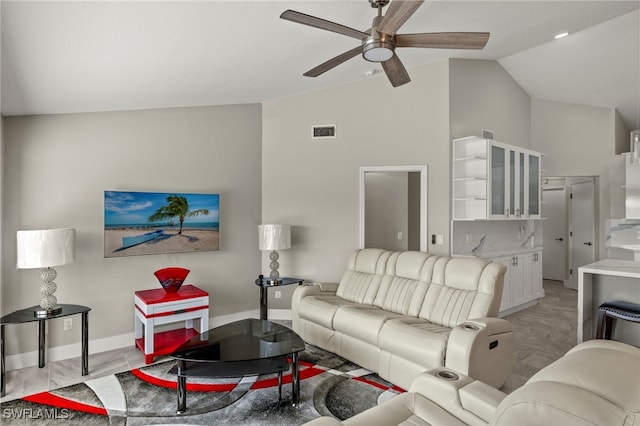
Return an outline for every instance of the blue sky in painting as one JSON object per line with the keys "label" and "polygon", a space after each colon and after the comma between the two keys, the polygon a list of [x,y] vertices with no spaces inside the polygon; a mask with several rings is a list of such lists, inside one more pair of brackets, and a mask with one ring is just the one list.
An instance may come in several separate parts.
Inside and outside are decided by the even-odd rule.
{"label": "blue sky in painting", "polygon": [[167,204],[167,196],[175,194],[175,195],[187,197],[190,211],[201,209],[208,209],[210,214],[185,219],[185,223],[219,223],[219,194],[198,194],[143,192],[105,191],[104,200],[104,210],[105,226],[126,225],[137,225],[148,224],[147,219],[160,207]]}

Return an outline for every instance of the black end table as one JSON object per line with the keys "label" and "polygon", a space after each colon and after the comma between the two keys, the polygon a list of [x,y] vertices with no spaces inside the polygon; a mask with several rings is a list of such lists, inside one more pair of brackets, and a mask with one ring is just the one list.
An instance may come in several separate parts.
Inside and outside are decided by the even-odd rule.
{"label": "black end table", "polygon": [[34,311],[40,306],[35,306],[13,312],[0,318],[0,349],[1,365],[0,388],[0,396],[5,396],[5,325],[10,324],[19,324],[38,321],[38,350],[39,368],[45,367],[45,347],[46,321],[52,319],[78,314],[82,315],[82,375],[88,375],[88,312],[92,309],[81,305],[61,304],[61,311],[45,317],[39,317],[35,316]]}
{"label": "black end table", "polygon": [[304,279],[296,278],[280,278],[275,281],[261,275],[256,279],[255,284],[260,287],[260,320],[267,320],[268,301],[267,300],[267,289],[271,287],[291,285],[296,284],[301,285],[304,281]]}

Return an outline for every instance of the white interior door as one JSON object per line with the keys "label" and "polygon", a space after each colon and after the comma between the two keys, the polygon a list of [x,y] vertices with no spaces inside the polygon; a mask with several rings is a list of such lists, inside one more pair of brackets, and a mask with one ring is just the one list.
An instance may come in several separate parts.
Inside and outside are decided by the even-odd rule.
{"label": "white interior door", "polygon": [[543,228],[543,278],[551,280],[562,281],[566,280],[568,269],[566,259],[567,235],[568,237],[566,194],[565,186],[556,188],[544,188],[542,194],[542,198],[544,205],[544,216],[545,220]]}
{"label": "white interior door", "polygon": [[570,246],[571,259],[570,270],[570,280],[569,287],[576,289],[578,288],[578,268],[587,264],[593,263],[595,259],[595,249],[594,242],[595,238],[594,221],[594,182],[592,180],[587,182],[575,183],[571,185],[571,195]]}

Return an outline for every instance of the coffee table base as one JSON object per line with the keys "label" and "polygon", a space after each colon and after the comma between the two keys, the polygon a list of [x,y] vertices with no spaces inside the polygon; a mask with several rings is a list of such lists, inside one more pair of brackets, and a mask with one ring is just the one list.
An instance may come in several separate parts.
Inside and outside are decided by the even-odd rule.
{"label": "coffee table base", "polygon": [[[168,372],[177,374],[177,415],[185,414],[187,410],[186,398],[187,394],[187,377],[240,377],[246,375],[252,375],[278,373],[278,379],[279,401],[281,401],[282,381],[282,372],[288,370],[289,367],[286,355],[279,357],[249,361],[223,362],[189,362],[179,359],[176,362],[176,366]],[[292,406],[297,406],[299,402],[300,385],[299,376],[299,364],[298,353],[293,353],[291,365],[292,377],[292,398],[291,402]]]}

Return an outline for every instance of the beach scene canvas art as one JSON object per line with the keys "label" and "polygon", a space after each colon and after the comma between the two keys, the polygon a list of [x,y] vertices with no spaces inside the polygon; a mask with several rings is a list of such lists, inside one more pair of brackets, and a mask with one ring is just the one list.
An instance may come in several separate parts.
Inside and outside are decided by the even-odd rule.
{"label": "beach scene canvas art", "polygon": [[155,192],[104,191],[104,257],[114,257],[198,251],[219,251],[219,194],[166,193]]}

